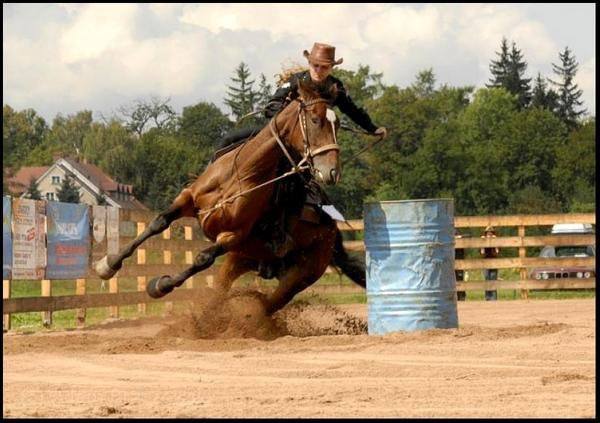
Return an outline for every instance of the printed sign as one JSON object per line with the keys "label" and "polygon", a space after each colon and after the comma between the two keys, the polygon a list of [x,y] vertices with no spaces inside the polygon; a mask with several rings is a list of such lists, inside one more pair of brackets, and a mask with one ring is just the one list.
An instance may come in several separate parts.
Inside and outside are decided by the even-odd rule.
{"label": "printed sign", "polygon": [[48,232],[48,263],[46,273],[46,279],[73,279],[86,277],[88,269],[90,250],[90,238],[89,207],[84,204],[74,204],[55,202],[49,202],[47,206]]}
{"label": "printed sign", "polygon": [[96,243],[100,243],[104,240],[106,233],[106,206],[93,205],[93,233],[94,239]]}
{"label": "printed sign", "polygon": [[46,252],[45,245],[45,233],[44,202],[26,199],[14,199],[12,206],[13,222],[13,241],[12,274],[12,279],[43,279]]}
{"label": "printed sign", "polygon": [[117,254],[119,251],[119,208],[115,207],[106,207],[107,215],[107,243],[108,241],[107,250],[107,254]]}
{"label": "printed sign", "polygon": [[6,195],[3,199],[3,279],[11,279],[12,257],[12,242],[11,219],[12,214],[11,209],[11,197]]}

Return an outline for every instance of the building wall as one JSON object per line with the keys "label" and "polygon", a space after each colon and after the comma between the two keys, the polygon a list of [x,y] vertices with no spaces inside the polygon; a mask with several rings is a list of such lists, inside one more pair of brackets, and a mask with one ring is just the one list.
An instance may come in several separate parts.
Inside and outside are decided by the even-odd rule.
{"label": "building wall", "polygon": [[[46,176],[40,179],[38,183],[38,188],[42,195],[42,198],[51,201],[58,201],[57,192],[60,188],[63,181],[66,175],[63,169],[57,166],[53,166]],[[96,205],[97,203],[96,199],[93,193],[92,193],[85,188],[81,186],[76,178],[72,178],[76,186],[80,187],[80,202],[91,205]],[[58,177],[60,181],[56,184],[52,183],[52,177]],[[53,198],[47,196],[48,192],[53,194]]]}

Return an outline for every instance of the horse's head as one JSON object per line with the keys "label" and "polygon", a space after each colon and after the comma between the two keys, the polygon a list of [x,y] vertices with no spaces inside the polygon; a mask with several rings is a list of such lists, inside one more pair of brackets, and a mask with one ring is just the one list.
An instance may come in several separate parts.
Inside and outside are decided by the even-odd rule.
{"label": "horse's head", "polygon": [[[339,161],[339,146],[337,142],[336,134],[340,124],[334,111],[329,106],[329,100],[322,97],[315,89],[300,81],[298,89],[300,106],[299,111],[299,130],[292,133],[289,141],[290,145],[308,161],[313,176],[320,182],[331,185],[337,183],[341,175],[341,167]],[[335,98],[335,91],[330,95]]]}

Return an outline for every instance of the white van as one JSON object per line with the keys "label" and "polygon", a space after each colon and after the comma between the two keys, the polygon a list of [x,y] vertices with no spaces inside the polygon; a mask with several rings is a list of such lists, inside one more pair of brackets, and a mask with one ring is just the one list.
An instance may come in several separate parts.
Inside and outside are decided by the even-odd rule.
{"label": "white van", "polygon": [[552,235],[565,234],[593,234],[594,232],[592,224],[586,223],[562,223],[553,225],[551,233]]}

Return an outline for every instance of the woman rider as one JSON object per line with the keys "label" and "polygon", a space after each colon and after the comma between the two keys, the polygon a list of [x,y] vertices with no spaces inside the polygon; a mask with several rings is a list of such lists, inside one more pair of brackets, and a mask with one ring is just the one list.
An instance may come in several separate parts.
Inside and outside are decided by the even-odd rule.
{"label": "woman rider", "polygon": [[[292,74],[287,82],[278,88],[265,107],[264,116],[270,119],[291,101],[298,97],[298,81],[309,82],[326,98],[330,97],[331,88],[334,84],[337,89],[335,98],[330,98],[333,106],[337,106],[345,114],[358,125],[368,132],[384,138],[387,134],[386,128],[382,127],[377,128],[372,122],[369,116],[364,109],[358,107],[347,93],[343,83],[337,78],[331,75],[334,66],[343,63],[343,57],[335,61],[335,47],[320,43],[315,43],[310,53],[305,49],[303,53],[309,64],[309,70]],[[224,137],[219,145],[219,149],[244,139],[252,137],[262,130],[263,126],[256,126],[232,131]]]}
{"label": "woman rider", "polygon": [[[313,87],[318,90],[322,97],[330,100],[332,106],[336,106],[353,121],[369,133],[385,138],[387,134],[386,128],[375,126],[366,111],[356,105],[348,94],[342,82],[331,74],[334,66],[343,63],[343,57],[335,61],[335,47],[321,43],[314,43],[311,52],[304,50],[303,55],[308,59],[309,70],[295,73],[290,76],[287,82],[278,88],[264,109],[264,116],[270,119],[291,102],[299,96],[298,89],[298,81],[310,82]],[[276,225],[270,228],[272,248],[276,256],[283,257],[293,246],[293,240],[288,234],[285,227],[285,212],[275,218]],[[262,130],[264,126],[255,126],[232,131],[223,138],[219,146],[219,150],[239,141],[253,137]],[[275,195],[277,204],[281,204],[282,197],[297,198],[305,196],[290,195],[297,187],[286,187],[284,183],[279,185],[281,189]],[[320,206],[320,191],[318,187],[308,186],[307,202],[316,206]],[[293,183],[291,178],[287,184]],[[333,91],[335,98],[331,97]],[[332,90],[334,84],[336,89]]]}

